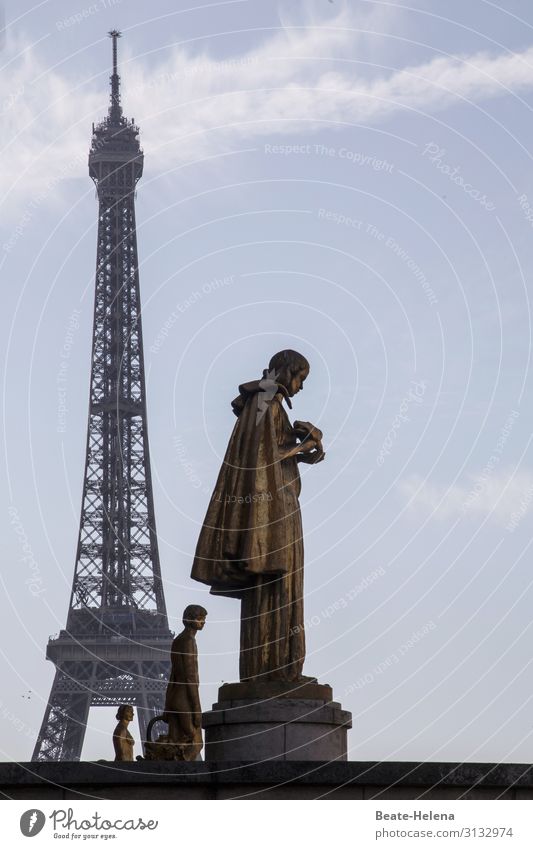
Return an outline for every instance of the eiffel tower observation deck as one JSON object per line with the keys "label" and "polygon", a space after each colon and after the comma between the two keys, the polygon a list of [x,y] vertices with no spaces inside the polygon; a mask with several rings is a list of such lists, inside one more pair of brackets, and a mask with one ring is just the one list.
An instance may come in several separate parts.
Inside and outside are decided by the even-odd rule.
{"label": "eiffel tower observation deck", "polygon": [[169,651],[173,634],[169,629],[161,576],[155,520],[149,451],[135,213],[135,188],[144,168],[138,127],[122,115],[116,46],[121,33],[111,31],[113,54],[110,103],[107,116],[93,128],[88,170],[97,187],[99,207],[91,380],[85,469],[80,525],[73,584],[65,630],[48,642],[46,656],[57,668],[32,760],[36,761],[80,760],[90,706],[115,706],[123,702],[136,706],[142,740],[150,718],[161,712],[169,669]]}

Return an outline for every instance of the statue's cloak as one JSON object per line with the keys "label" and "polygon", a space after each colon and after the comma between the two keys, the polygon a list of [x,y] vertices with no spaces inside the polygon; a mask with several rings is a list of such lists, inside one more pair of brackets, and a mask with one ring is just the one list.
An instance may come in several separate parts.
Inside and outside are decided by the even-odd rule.
{"label": "statue's cloak", "polygon": [[237,418],[198,540],[191,575],[193,579],[210,585],[212,593],[240,598],[242,590],[252,585],[258,575],[283,576],[288,570],[285,553],[284,532],[286,517],[286,502],[276,423],[280,413],[286,415],[281,408],[283,398],[291,405],[285,387],[267,378],[239,386],[239,396],[231,403]]}

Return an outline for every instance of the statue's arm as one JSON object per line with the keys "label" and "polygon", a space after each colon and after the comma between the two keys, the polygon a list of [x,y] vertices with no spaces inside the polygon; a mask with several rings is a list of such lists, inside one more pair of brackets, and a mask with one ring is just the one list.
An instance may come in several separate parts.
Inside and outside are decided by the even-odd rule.
{"label": "statue's arm", "polygon": [[296,446],[289,448],[284,448],[280,446],[279,451],[279,455],[280,459],[287,459],[291,457],[295,457],[299,458],[302,453],[308,453],[315,448],[314,444],[306,443],[305,445],[297,444]]}
{"label": "statue's arm", "polygon": [[273,406],[273,412],[276,430],[278,437],[278,454],[281,461],[295,456],[297,462],[303,462],[312,464],[321,461],[325,455],[323,451],[321,439],[323,433],[309,423],[305,422],[295,422],[296,427],[291,425],[292,435],[301,439],[305,436],[304,440],[295,444],[291,441],[287,446],[286,434],[282,425],[282,415],[281,404]]}
{"label": "statue's arm", "polygon": [[[271,407],[278,449],[278,456],[281,461],[298,455],[304,447],[300,444],[294,444],[296,439],[288,439],[286,427],[287,424],[281,402],[276,399]],[[297,435],[289,422],[291,428],[292,434]],[[307,445],[305,450],[309,451],[311,447]]]}
{"label": "statue's arm", "polygon": [[187,643],[186,647],[187,651],[182,654],[183,668],[183,676],[187,694],[187,700],[192,712],[199,718],[198,724],[201,724],[201,707],[199,697],[198,672],[198,666],[195,642],[193,641]]}
{"label": "statue's arm", "polygon": [[302,462],[308,464],[314,464],[322,461],[325,456],[325,452],[321,450],[317,447],[316,449],[305,454],[298,454],[296,458],[297,462]]}
{"label": "statue's arm", "polygon": [[122,760],[126,750],[126,746],[129,742],[126,736],[127,730],[119,724],[115,729],[113,736],[113,743],[116,760]]}

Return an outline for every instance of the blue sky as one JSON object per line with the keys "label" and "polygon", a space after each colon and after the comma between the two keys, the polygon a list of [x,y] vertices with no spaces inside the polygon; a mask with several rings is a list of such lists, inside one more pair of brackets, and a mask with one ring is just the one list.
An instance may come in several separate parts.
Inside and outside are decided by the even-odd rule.
{"label": "blue sky", "polygon": [[[234,419],[229,406],[239,383],[259,376],[274,351],[296,347],[311,360],[311,375],[294,404],[294,417],[313,421],[323,430],[327,460],[303,471],[302,507],[306,552],[307,673],[333,686],[335,698],[353,712],[352,759],[531,761],[531,528],[533,493],[530,277],[533,269],[533,15],[528,2],[409,3],[328,0],[194,4],[159,0],[149,8],[139,2],[81,2],[5,3],[0,98],[2,160],[0,242],[3,433],[2,472],[3,689],[0,707],[0,757],[29,760],[52,681],[54,667],[43,658],[47,639],[65,625],[79,521],[89,381],[97,207],[86,164],[92,124],[107,111],[110,44],[105,33],[114,26],[124,31],[119,47],[123,110],[140,125],[146,167],[137,192],[137,217],[154,493],[166,598],[174,630],[187,603],[204,603],[210,616],[199,641],[203,708],[215,701],[218,685],[238,677],[238,602],[214,598],[188,578],[196,540]],[[83,757],[110,757],[111,714],[92,709]]]}

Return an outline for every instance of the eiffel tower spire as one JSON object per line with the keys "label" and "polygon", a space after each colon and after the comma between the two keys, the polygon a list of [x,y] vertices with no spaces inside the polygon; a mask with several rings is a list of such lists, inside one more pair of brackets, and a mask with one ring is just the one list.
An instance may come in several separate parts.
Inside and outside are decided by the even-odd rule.
{"label": "eiffel tower spire", "polygon": [[110,30],[109,35],[113,41],[113,72],[110,79],[111,85],[111,89],[109,113],[109,119],[116,123],[120,122],[122,115],[122,108],[120,104],[120,78],[118,72],[117,49],[117,40],[121,37],[121,33],[117,30]]}
{"label": "eiffel tower spire", "polygon": [[122,115],[117,64],[117,31],[113,29],[113,73],[111,77],[111,101],[108,114],[93,130],[88,170],[97,188],[99,206],[91,377],[84,482],[76,561],[66,629],[48,643],[46,657],[56,665],[56,673],[33,756],[34,761],[79,760],[90,706],[129,703],[136,706],[142,740],[149,718],[161,712],[169,669],[169,652],[172,635],[169,629],[160,570],[150,466],[135,214],[135,187],[143,172],[143,154],[138,141],[139,129]]}

